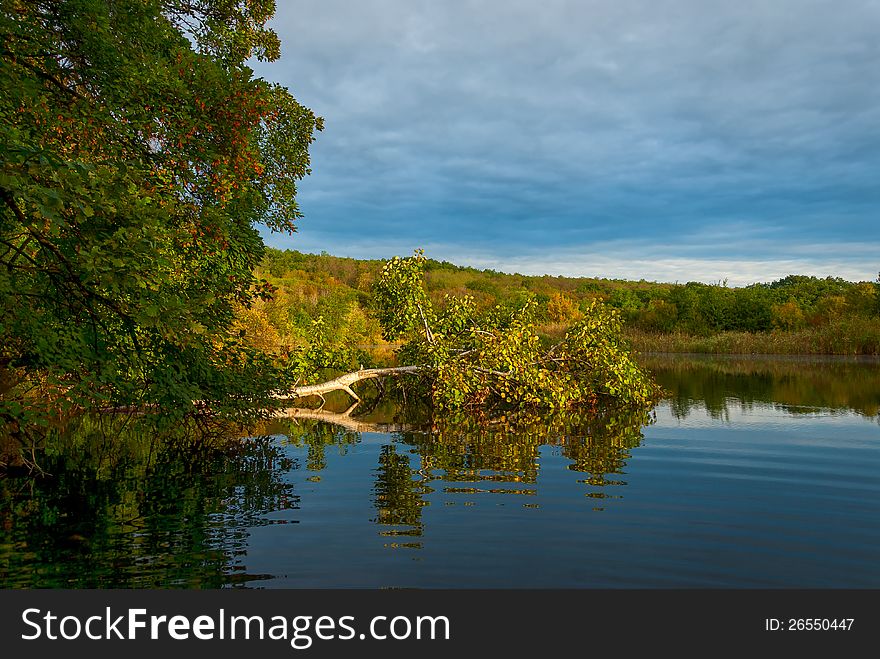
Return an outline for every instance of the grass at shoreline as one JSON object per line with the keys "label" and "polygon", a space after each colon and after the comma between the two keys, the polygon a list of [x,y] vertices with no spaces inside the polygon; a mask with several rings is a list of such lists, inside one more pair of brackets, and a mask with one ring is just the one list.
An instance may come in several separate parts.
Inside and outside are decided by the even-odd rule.
{"label": "grass at shoreline", "polygon": [[694,336],[683,333],[655,334],[629,328],[624,331],[631,347],[640,352],[702,353],[709,354],[770,354],[841,355],[880,355],[880,324],[876,320],[859,318],[847,318],[821,326],[789,331],[778,330],[760,333],[738,332],[724,332],[707,336]]}

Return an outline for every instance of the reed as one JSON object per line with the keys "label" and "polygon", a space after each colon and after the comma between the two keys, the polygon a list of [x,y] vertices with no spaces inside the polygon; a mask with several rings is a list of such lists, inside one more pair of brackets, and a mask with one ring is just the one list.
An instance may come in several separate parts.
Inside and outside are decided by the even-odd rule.
{"label": "reed", "polygon": [[833,321],[820,326],[788,331],[778,330],[757,333],[728,331],[706,336],[696,336],[679,332],[662,334],[647,332],[633,328],[627,328],[624,334],[632,347],[641,352],[659,352],[725,354],[817,354],[840,355],[880,355],[880,322],[876,319],[852,317]]}

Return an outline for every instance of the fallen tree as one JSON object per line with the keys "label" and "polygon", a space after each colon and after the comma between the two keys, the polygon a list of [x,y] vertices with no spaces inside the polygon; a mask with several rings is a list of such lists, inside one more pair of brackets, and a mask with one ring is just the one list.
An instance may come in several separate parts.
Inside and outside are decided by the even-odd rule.
{"label": "fallen tree", "polygon": [[515,308],[498,307],[480,312],[471,297],[447,297],[437,306],[430,299],[423,285],[425,258],[419,250],[411,258],[394,258],[386,264],[374,288],[374,301],[386,340],[402,343],[397,352],[398,367],[359,369],[320,383],[298,385],[274,395],[287,400],[343,391],[356,401],[361,399],[352,387],[363,380],[419,374],[427,386],[435,410],[477,410],[494,413],[506,410],[552,410],[595,407],[607,403],[647,406],[655,401],[659,391],[652,378],[635,363],[621,338],[621,322],[617,312],[596,301],[585,310],[583,318],[571,326],[562,339],[549,345],[538,336],[537,304],[532,299]]}

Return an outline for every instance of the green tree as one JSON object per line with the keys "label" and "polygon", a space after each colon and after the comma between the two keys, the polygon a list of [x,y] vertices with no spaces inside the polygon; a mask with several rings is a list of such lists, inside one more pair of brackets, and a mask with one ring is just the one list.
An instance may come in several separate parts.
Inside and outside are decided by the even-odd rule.
{"label": "green tree", "polygon": [[678,328],[678,323],[679,315],[677,306],[663,299],[653,299],[648,304],[646,308],[640,315],[638,319],[638,324],[644,329],[656,332],[671,332]]}
{"label": "green tree", "polygon": [[423,286],[424,256],[418,250],[413,257],[404,259],[396,257],[386,264],[374,292],[386,339],[404,341],[398,356],[404,364],[422,367],[430,382],[434,406],[440,409],[518,410],[527,409],[555,409],[595,405],[603,401],[639,405],[651,404],[657,392],[652,380],[633,360],[622,341],[620,313],[596,300],[586,309],[582,318],[572,324],[562,340],[548,347],[542,343],[537,333],[537,305],[533,299],[512,312],[502,306],[479,314],[472,298],[447,297],[438,309],[431,303]]}
{"label": "green tree", "polygon": [[774,327],[784,330],[794,330],[799,329],[804,326],[805,322],[804,314],[798,304],[795,300],[790,300],[782,304],[774,305],[772,309],[773,315],[773,323]]}
{"label": "green tree", "polygon": [[632,320],[638,317],[639,312],[643,309],[644,305],[635,291],[627,288],[619,288],[613,290],[610,294],[608,304],[613,307],[620,310],[626,320]]}
{"label": "green tree", "polygon": [[875,293],[874,297],[875,301],[875,309],[874,311],[877,316],[880,316],[880,273],[878,273],[878,276],[874,283]]}
{"label": "green tree", "polygon": [[773,311],[770,297],[764,288],[751,286],[745,288],[733,289],[732,311],[729,316],[729,323],[724,329],[739,330],[752,332],[767,331],[773,327]]}
{"label": "green tree", "polygon": [[[0,0],[2,44],[0,112],[0,370],[15,381],[39,382],[65,393],[60,402],[69,407],[152,402],[170,410],[209,400],[221,411],[244,413],[283,376],[272,360],[229,331],[235,309],[271,292],[253,273],[265,250],[256,225],[289,232],[300,215],[295,199],[297,181],[309,172],[308,148],[323,121],[297,102],[285,88],[255,77],[245,62],[252,57],[271,61],[279,56],[279,41],[266,24],[274,11],[274,0]],[[46,417],[48,410],[25,404],[21,385],[0,400],[0,418],[16,423]]]}

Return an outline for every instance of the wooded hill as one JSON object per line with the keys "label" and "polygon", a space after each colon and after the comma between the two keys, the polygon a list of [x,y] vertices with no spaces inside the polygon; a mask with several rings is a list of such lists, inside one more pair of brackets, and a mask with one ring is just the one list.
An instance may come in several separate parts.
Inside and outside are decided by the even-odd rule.
{"label": "wooded hill", "polygon": [[[594,278],[520,275],[477,269],[429,259],[426,264],[426,287],[433,302],[442,307],[444,296],[472,297],[479,309],[499,305],[514,307],[531,297],[537,302],[542,321],[542,334],[556,338],[597,299],[621,311],[629,337],[638,349],[709,352],[752,352],[880,354],[880,285],[876,282],[850,282],[843,279],[791,275],[781,280],[742,287],[696,283],[679,284]],[[319,323],[331,343],[341,346],[382,346],[380,326],[373,314],[372,288],[385,262],[269,249],[257,273],[277,288],[273,300],[240,311],[239,323],[250,341],[263,348],[307,344],[315,334],[315,323]]]}

